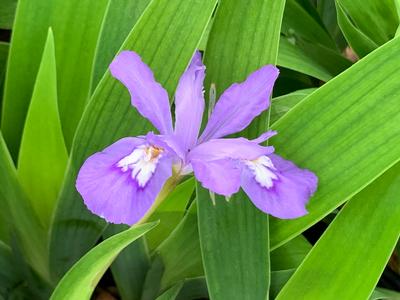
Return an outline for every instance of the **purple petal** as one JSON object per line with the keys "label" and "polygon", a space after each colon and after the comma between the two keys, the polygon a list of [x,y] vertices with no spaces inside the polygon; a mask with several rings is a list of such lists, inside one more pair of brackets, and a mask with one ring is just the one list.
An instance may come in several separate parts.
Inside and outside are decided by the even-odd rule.
{"label": "purple petal", "polygon": [[255,159],[263,155],[267,155],[273,152],[274,148],[270,146],[267,147],[259,145],[255,142],[241,137],[239,138],[213,139],[198,145],[191,151],[188,156],[190,161],[193,159],[208,161],[228,158],[231,159],[245,159],[250,160]]}
{"label": "purple petal", "polygon": [[145,214],[151,206],[162,188],[165,182],[171,175],[172,171],[170,158],[167,156],[161,158],[153,175],[144,187],[138,186],[136,180],[132,179],[130,172],[123,172],[116,164],[122,159],[131,153],[137,147],[146,143],[145,139],[137,138],[125,138],[118,141],[101,152],[96,153],[87,159],[81,168],[77,178],[76,186],[84,201],[89,210],[98,215],[113,223],[122,223],[131,225],[139,221]]}
{"label": "purple petal", "polygon": [[241,131],[248,126],[253,119],[269,107],[271,95],[274,83],[278,75],[279,71],[274,65],[267,65],[252,73],[248,77],[244,82],[231,85],[222,95],[216,105],[211,115],[208,123],[200,138],[200,142],[221,137]]}
{"label": "purple petal", "polygon": [[187,150],[191,148],[196,144],[201,124],[204,107],[203,84],[205,73],[205,66],[202,64],[200,52],[196,52],[189,67],[181,77],[175,95],[175,103],[176,107],[175,112],[176,119],[175,124],[175,133],[181,142],[183,149]]}
{"label": "purple petal", "polygon": [[235,161],[228,159],[223,159],[210,161],[206,161],[194,159],[191,163],[196,179],[202,183],[202,186],[218,194],[229,196],[239,191],[240,185],[240,169]]}
{"label": "purple petal", "polygon": [[124,84],[129,91],[131,96],[131,102],[134,107],[136,107],[141,115],[151,121],[152,124],[163,134],[168,134],[172,133],[172,122],[168,96],[166,91],[155,79],[151,70],[141,59],[139,55],[131,51],[123,51],[117,55],[111,64],[110,69],[112,75]]}
{"label": "purple petal", "polygon": [[273,136],[275,136],[277,133],[277,131],[268,131],[262,134],[257,138],[252,140],[254,142],[259,144],[267,140]]}
{"label": "purple petal", "polygon": [[276,169],[276,174],[279,178],[273,181],[274,185],[268,189],[260,185],[255,179],[254,175],[249,168],[244,166],[241,178],[241,184],[243,189],[257,208],[276,217],[284,219],[290,219],[300,217],[307,214],[306,205],[316,189],[318,180],[314,173],[304,169],[299,168],[291,162],[283,159],[275,154],[268,155]]}

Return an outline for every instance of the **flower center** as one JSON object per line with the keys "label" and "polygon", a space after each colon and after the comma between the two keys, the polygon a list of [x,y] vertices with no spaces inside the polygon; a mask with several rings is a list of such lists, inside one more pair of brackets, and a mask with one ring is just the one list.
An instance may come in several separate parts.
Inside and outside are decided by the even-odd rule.
{"label": "flower center", "polygon": [[135,179],[140,187],[144,187],[148,181],[149,181],[156,169],[158,162],[162,156],[164,149],[156,146],[142,145],[135,149],[132,153],[125,157],[120,160],[116,165],[124,172],[131,171],[131,175],[132,179]]}
{"label": "flower center", "polygon": [[266,156],[262,156],[254,160],[246,160],[245,163],[247,167],[251,170],[254,176],[256,181],[263,187],[267,188],[267,189],[272,187],[273,185],[273,180],[274,180],[278,179],[277,175],[272,171],[276,170],[270,158]]}

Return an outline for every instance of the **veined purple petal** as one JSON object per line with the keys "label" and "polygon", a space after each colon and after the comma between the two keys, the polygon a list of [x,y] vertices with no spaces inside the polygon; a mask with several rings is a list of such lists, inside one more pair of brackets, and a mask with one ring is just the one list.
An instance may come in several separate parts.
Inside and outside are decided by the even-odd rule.
{"label": "veined purple petal", "polygon": [[277,131],[268,131],[262,134],[258,137],[257,138],[252,140],[254,142],[259,144],[267,140],[273,136],[275,136],[277,133]]}
{"label": "veined purple petal", "polygon": [[196,144],[201,124],[204,107],[203,82],[205,75],[205,67],[201,60],[201,54],[197,51],[195,54],[189,67],[181,77],[175,95],[175,106],[176,104],[175,115],[176,119],[175,124],[175,133],[181,142],[182,146],[185,151],[191,148]]}
{"label": "veined purple petal", "polygon": [[208,161],[197,159],[193,159],[191,163],[196,179],[202,183],[202,186],[218,194],[229,196],[239,191],[240,185],[240,179],[241,171],[236,161],[229,159],[223,159]]}
{"label": "veined purple petal", "polygon": [[274,152],[274,148],[271,146],[262,146],[253,141],[241,137],[239,138],[213,139],[198,145],[191,151],[188,156],[190,161],[193,159],[207,161],[230,158],[231,159],[246,159],[251,160],[263,155],[267,155]]}
{"label": "veined purple petal", "polygon": [[222,94],[213,111],[206,127],[199,140],[200,142],[221,137],[241,131],[248,126],[253,119],[269,107],[271,95],[274,83],[278,75],[279,71],[274,65],[267,65],[249,75],[245,81],[241,83],[236,83],[232,85]]}
{"label": "veined purple petal", "polygon": [[136,107],[140,114],[146,118],[163,134],[172,134],[172,121],[167,91],[156,81],[151,70],[141,59],[139,55],[131,51],[123,51],[117,55],[109,67],[112,75],[124,84],[129,91],[131,96],[131,102],[134,107]]}
{"label": "veined purple petal", "polygon": [[269,188],[263,187],[256,181],[254,173],[247,167],[243,165],[241,180],[241,184],[243,189],[257,208],[276,217],[284,219],[290,219],[300,217],[307,214],[306,205],[316,189],[318,180],[314,173],[304,169],[299,168],[291,162],[284,159],[274,154],[268,156],[276,169],[274,173],[278,178],[273,180],[273,186]]}
{"label": "veined purple petal", "polygon": [[132,153],[137,148],[147,144],[147,140],[140,138],[125,138],[118,141],[100,152],[94,154],[87,159],[81,168],[77,177],[76,186],[84,201],[89,210],[112,223],[122,223],[131,225],[139,221],[150,208],[167,179],[171,176],[172,170],[172,165],[170,157],[167,154],[159,159],[155,171],[144,186],[140,186],[137,180],[132,177],[132,172],[123,169],[118,165],[121,161]]}

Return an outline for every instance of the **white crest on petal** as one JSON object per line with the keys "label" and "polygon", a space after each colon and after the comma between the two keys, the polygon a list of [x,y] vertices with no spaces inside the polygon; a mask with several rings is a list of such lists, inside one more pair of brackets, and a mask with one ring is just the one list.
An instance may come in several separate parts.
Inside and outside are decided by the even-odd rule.
{"label": "white crest on petal", "polygon": [[254,160],[245,160],[244,162],[249,169],[251,170],[254,175],[256,181],[263,187],[267,188],[267,189],[272,187],[273,185],[273,180],[274,180],[278,179],[277,175],[272,171],[276,170],[271,160],[268,156],[262,156]]}
{"label": "white crest on petal", "polygon": [[149,145],[142,145],[136,148],[135,148],[133,152],[127,156],[123,158],[117,163],[117,167],[118,167],[124,172],[131,170],[131,176],[133,180],[134,178],[140,187],[144,187],[151,178],[157,167],[157,165],[161,157],[164,150],[161,148]]}

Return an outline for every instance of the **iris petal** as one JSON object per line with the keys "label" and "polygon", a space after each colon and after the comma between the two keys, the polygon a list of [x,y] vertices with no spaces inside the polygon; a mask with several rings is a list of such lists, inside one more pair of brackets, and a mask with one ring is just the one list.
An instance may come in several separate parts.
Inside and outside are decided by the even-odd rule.
{"label": "iris petal", "polygon": [[311,172],[307,170],[299,168],[291,162],[284,159],[274,154],[268,155],[275,167],[278,179],[273,181],[273,186],[269,188],[264,187],[259,184],[251,170],[244,166],[241,178],[241,184],[243,189],[257,208],[276,217],[284,219],[290,219],[300,217],[307,214],[306,205],[310,198],[317,188],[317,177]]}
{"label": "iris petal", "polygon": [[175,124],[175,133],[182,145],[182,147],[185,151],[191,148],[196,144],[201,124],[204,107],[203,84],[205,73],[205,67],[201,61],[201,53],[196,52],[189,67],[181,77],[175,95],[175,106],[176,104],[175,115],[176,119]]}
{"label": "iris petal", "polygon": [[279,72],[275,66],[271,65],[267,65],[249,75],[245,81],[241,83],[236,83],[230,86],[221,96],[212,113],[204,131],[200,137],[199,141],[203,142],[210,139],[214,139],[226,136],[240,131],[246,128],[254,118],[260,114],[269,107],[273,86]]}
{"label": "iris petal", "polygon": [[161,157],[157,164],[155,171],[144,187],[140,186],[129,171],[124,171],[117,165],[123,158],[129,156],[136,147],[146,144],[148,142],[141,138],[125,138],[118,141],[100,152],[94,154],[87,159],[81,168],[77,178],[76,186],[84,201],[89,210],[112,223],[121,223],[131,225],[139,221],[150,208],[167,179],[172,175],[172,166],[171,159],[167,156]]}
{"label": "iris petal", "polygon": [[112,75],[124,84],[129,91],[131,96],[131,103],[138,110],[141,115],[151,121],[152,124],[163,134],[172,134],[172,121],[167,91],[156,81],[151,70],[141,59],[139,55],[131,51],[123,51],[117,55],[109,67]]}

